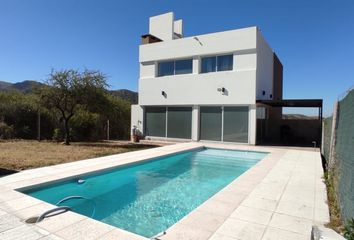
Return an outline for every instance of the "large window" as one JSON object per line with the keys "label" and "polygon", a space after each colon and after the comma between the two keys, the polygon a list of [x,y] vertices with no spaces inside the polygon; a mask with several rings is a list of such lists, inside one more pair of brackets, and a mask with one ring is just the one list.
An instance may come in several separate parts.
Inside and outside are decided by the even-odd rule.
{"label": "large window", "polygon": [[174,62],[160,62],[158,65],[158,76],[163,76],[174,75]]}
{"label": "large window", "polygon": [[201,73],[215,72],[218,71],[228,71],[233,69],[233,55],[231,54],[227,54],[229,55],[224,55],[207,57],[203,57],[201,60]]}
{"label": "large window", "polygon": [[185,59],[183,60],[168,61],[160,62],[158,64],[158,77],[166,76],[171,75],[175,75],[192,73],[193,63],[192,59]]}
{"label": "large window", "polygon": [[216,58],[215,56],[213,57],[206,57],[201,59],[201,72],[204,73],[211,72],[215,72],[216,70]]}
{"label": "large window", "polygon": [[146,107],[145,110],[145,135],[150,136],[165,137],[166,135],[166,108],[164,107]]}
{"label": "large window", "polygon": [[175,61],[175,73],[176,75],[181,74],[185,74],[192,73],[192,68],[193,62],[192,64],[192,59],[187,59],[189,60],[181,60]]}
{"label": "large window", "polygon": [[176,138],[191,139],[192,113],[192,107],[147,107],[145,109],[145,135],[148,136],[163,137]]}
{"label": "large window", "polygon": [[221,56],[217,56],[217,71],[228,71],[233,69],[233,55],[225,55]]}
{"label": "large window", "polygon": [[167,122],[167,137],[172,138],[176,138],[191,139],[192,114],[192,108],[190,107],[168,107]]}
{"label": "large window", "polygon": [[222,129],[222,109],[219,105],[219,107],[201,107],[200,110],[200,139],[202,140],[206,140],[221,141],[222,139],[221,133]]}
{"label": "large window", "polygon": [[216,107],[200,107],[200,139],[203,140],[221,141],[230,142],[248,142],[248,121],[249,111],[248,107],[223,107],[220,106]]}

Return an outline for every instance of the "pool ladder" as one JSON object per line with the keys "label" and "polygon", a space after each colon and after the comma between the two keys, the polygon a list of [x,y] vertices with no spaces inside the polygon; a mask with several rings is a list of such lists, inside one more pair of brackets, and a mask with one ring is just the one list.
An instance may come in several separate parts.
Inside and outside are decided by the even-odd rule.
{"label": "pool ladder", "polygon": [[72,195],[74,196],[69,196],[62,199],[55,204],[58,205],[69,200],[74,199],[84,199],[90,201],[92,203],[92,207],[93,209],[90,217],[91,217],[92,219],[95,214],[96,210],[96,206],[95,202],[91,199],[81,196],[77,195]]}
{"label": "pool ladder", "polygon": [[[68,206],[58,206],[43,213],[37,217],[34,217],[26,220],[27,223],[38,223],[43,220],[43,219],[61,214],[71,210],[72,209]],[[69,200],[74,199],[83,199],[91,201],[93,208],[91,216],[92,219],[95,214],[96,210],[96,206],[94,201],[93,200],[82,196],[74,195],[73,196],[69,196],[62,199],[55,204],[58,205]]]}
{"label": "pool ladder", "polygon": [[150,238],[152,240],[159,240],[159,237],[161,237],[165,235],[166,235],[166,231],[162,231],[164,232],[161,232],[157,234]]}

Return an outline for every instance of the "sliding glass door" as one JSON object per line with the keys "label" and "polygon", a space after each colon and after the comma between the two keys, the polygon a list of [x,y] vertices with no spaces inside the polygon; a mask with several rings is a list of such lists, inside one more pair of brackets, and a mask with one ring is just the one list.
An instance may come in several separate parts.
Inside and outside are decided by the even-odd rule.
{"label": "sliding glass door", "polygon": [[145,135],[150,136],[165,137],[166,135],[166,107],[145,107]]}
{"label": "sliding glass door", "polygon": [[200,107],[200,139],[203,140],[219,141],[232,142],[237,142],[248,143],[248,129],[249,107],[223,107],[219,106],[215,107],[212,107]]}
{"label": "sliding glass door", "polygon": [[172,138],[176,138],[191,139],[192,115],[192,108],[190,107],[168,107],[167,110],[167,137]]}
{"label": "sliding glass door", "polygon": [[238,142],[247,143],[248,141],[248,107],[224,107],[224,116],[223,137],[223,141],[228,142]]}
{"label": "sliding glass door", "polygon": [[222,139],[222,107],[218,106],[220,107],[200,107],[200,139],[203,140],[221,141]]}
{"label": "sliding glass door", "polygon": [[175,138],[187,139],[191,139],[192,123],[192,107],[145,107],[145,135],[147,136]]}

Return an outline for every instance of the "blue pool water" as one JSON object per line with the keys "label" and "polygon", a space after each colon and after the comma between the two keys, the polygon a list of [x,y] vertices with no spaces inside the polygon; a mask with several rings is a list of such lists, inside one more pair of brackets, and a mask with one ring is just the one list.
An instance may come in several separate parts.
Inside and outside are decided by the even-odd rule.
{"label": "blue pool water", "polygon": [[58,183],[40,188],[27,190],[25,193],[42,200],[53,204],[70,195],[79,195],[92,200],[82,199],[73,199],[60,204],[71,207],[76,212],[106,223],[146,237],[151,237],[165,230],[197,207],[263,158],[268,153],[212,149],[207,149],[185,152],[159,158],[149,161],[83,177],[84,183],[78,184],[77,179]]}

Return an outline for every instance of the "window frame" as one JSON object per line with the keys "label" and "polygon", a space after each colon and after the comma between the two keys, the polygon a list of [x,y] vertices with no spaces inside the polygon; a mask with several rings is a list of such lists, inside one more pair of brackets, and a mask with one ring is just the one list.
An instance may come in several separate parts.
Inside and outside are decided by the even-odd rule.
{"label": "window frame", "polygon": [[[250,110],[251,110],[250,106],[248,105],[201,105],[199,109],[198,136],[198,140],[204,142],[202,141],[210,142],[229,143],[248,144],[250,144],[250,134],[251,114]],[[229,107],[233,108],[244,107],[248,109],[247,118],[247,142],[225,141],[224,136],[225,113],[225,108],[231,108]],[[221,109],[221,140],[214,140],[202,139],[201,136],[201,120],[202,122],[201,115],[202,111],[200,109],[204,107],[220,107]]]}
{"label": "window frame", "polygon": [[[205,74],[210,73],[221,72],[234,71],[234,58],[235,54],[233,53],[225,53],[227,54],[210,55],[201,56],[199,59],[200,60],[199,69],[199,74]],[[231,69],[229,70],[223,70],[219,71],[218,68],[218,57],[222,57],[223,56],[232,56],[232,62]],[[203,58],[211,58],[214,57],[215,59],[215,71],[205,72],[202,71],[202,64]]]}
{"label": "window frame", "polygon": [[[164,139],[168,139],[187,140],[192,140],[193,132],[193,107],[189,105],[182,105],[164,106],[158,105],[156,106],[150,105],[144,107],[144,112],[143,129],[143,133],[146,137],[159,139],[163,138]],[[169,137],[168,134],[168,122],[169,108],[190,108],[191,112],[190,124],[191,129],[190,130],[190,138],[185,138]],[[152,135],[147,134],[147,113],[146,109],[148,108],[164,108],[165,118],[165,125],[164,136],[160,136]]]}
{"label": "window frame", "polygon": [[[158,61],[156,62],[157,67],[155,68],[157,69],[156,73],[156,77],[161,77],[172,76],[188,74],[193,74],[193,58],[183,58],[179,59],[169,60]],[[185,73],[180,73],[176,74],[176,62],[179,61],[191,61],[191,72]],[[159,75],[160,64],[163,63],[169,63],[172,62],[173,64],[173,74],[167,75]]]}

